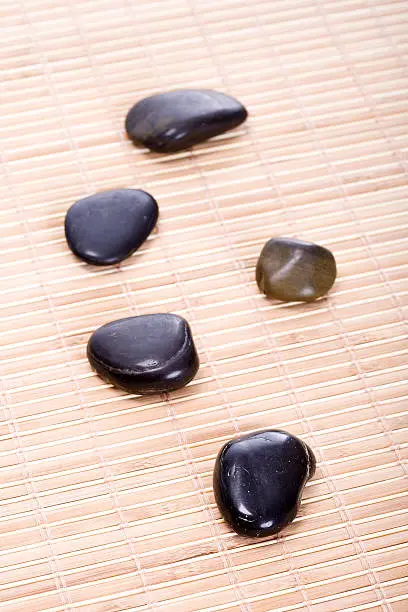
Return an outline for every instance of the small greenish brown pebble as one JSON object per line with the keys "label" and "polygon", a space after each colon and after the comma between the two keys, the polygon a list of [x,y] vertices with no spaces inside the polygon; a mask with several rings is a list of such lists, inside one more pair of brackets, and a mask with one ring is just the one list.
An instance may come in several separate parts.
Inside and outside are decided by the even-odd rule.
{"label": "small greenish brown pebble", "polygon": [[288,238],[272,238],[265,245],[260,255],[256,269],[256,279],[259,289],[268,297],[284,301],[300,301],[311,302],[324,295],[331,289],[336,277],[336,263],[333,254],[327,249],[314,243]]}

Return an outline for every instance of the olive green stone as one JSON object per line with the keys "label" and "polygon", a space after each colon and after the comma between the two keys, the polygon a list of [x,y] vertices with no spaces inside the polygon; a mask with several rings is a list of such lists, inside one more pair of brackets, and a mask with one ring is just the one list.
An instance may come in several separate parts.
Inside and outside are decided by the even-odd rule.
{"label": "olive green stone", "polygon": [[265,245],[260,255],[256,269],[256,280],[260,290],[268,297],[284,301],[300,301],[311,302],[324,295],[331,289],[336,277],[336,264],[334,256],[328,249],[313,243],[287,238],[272,238]]}

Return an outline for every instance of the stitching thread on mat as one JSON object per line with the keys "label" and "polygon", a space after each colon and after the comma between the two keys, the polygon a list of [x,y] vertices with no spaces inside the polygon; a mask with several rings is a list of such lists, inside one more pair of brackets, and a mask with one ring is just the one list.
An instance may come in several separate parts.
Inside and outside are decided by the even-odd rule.
{"label": "stitching thread on mat", "polygon": [[[346,523],[349,535],[364,569],[368,570],[368,574],[370,581],[376,592],[380,605],[390,612],[390,608],[386,600],[385,595],[376,573],[372,568],[366,554],[365,547],[356,533],[352,522],[342,501],[341,495],[338,491],[329,471],[325,468],[331,488],[334,494],[333,497]],[[331,171],[331,174],[342,191],[345,200],[348,196],[343,185],[331,163],[325,149],[324,144],[321,143],[319,149],[322,153]],[[290,85],[294,98],[297,102],[300,112],[306,119],[311,130],[315,142],[315,125],[307,118],[307,114],[297,97],[293,89]],[[334,36],[328,23],[321,9],[319,0],[316,0],[320,14],[332,39],[335,40]],[[327,301],[328,306],[335,324],[338,325],[337,318],[333,315],[333,311],[329,298]],[[343,340],[345,341],[345,346],[349,351],[349,346],[343,331],[341,327]],[[351,211],[358,225],[359,223],[353,211]],[[338,48],[340,48],[339,44],[335,43]],[[347,68],[350,64],[346,61]],[[365,386],[365,380],[362,381]],[[355,356],[351,354],[352,358]]]}
{"label": "stitching thread on mat", "polygon": [[[129,535],[129,524],[123,513],[120,503],[118,499],[109,464],[106,463],[102,450],[97,442],[93,429],[91,429],[92,435],[95,441],[95,446],[101,460],[103,471],[105,475],[104,480],[108,486],[109,493],[112,501],[114,509],[118,514],[121,528],[125,536],[125,540],[128,545],[138,573],[141,579],[142,587],[146,597],[148,609],[155,610],[155,602],[152,596],[146,580],[139,553],[136,550],[132,536]],[[94,65],[85,34],[76,16],[76,4],[70,4],[70,8],[75,24],[80,36],[80,38],[85,49],[94,74],[96,73],[100,77],[99,72]],[[123,283],[121,276],[121,269],[119,264],[116,268],[116,273],[119,278],[119,286],[122,287],[122,292],[128,300],[128,293],[126,283]],[[99,84],[97,81],[97,89],[102,92],[103,97],[106,98]],[[119,133],[119,141],[122,146],[123,139]],[[132,310],[132,302],[130,306]]]}
{"label": "stitching thread on mat", "polygon": [[[19,428],[16,422],[14,413],[8,400],[8,394],[6,382],[3,375],[0,373],[0,392],[4,399],[4,404],[3,409],[12,438],[16,440],[18,448],[14,451],[17,456],[18,464],[23,466],[24,480],[24,484],[28,498],[32,500],[34,504],[35,519],[40,532],[42,541],[45,543],[50,552],[46,559],[54,579],[58,594],[63,606],[63,610],[70,610],[72,602],[64,577],[61,572],[58,561],[58,556],[54,548],[52,534],[49,527],[46,513],[42,506],[35,486],[29,461],[27,459],[24,444],[21,440],[19,433]],[[21,209],[18,194],[16,194],[15,199],[23,227],[28,247],[32,253],[33,259],[36,263],[36,255],[35,246],[31,241],[29,228],[24,213],[24,208]],[[7,159],[3,150],[1,152],[1,162],[8,185],[12,194],[15,190],[11,178],[8,171]],[[40,284],[49,302],[47,294],[41,279]],[[37,274],[41,277],[40,269],[37,269]],[[7,411],[9,415],[7,418]]]}
{"label": "stitching thread on mat", "polygon": [[[224,565],[228,570],[228,576],[232,586],[236,599],[240,602],[245,601],[237,585],[238,581],[222,541],[219,537],[217,532],[218,528],[213,521],[212,511],[210,510],[208,498],[203,487],[200,476],[196,474],[194,464],[191,460],[191,453],[181,430],[178,426],[176,414],[168,394],[164,394],[164,397],[169,415],[172,417],[173,427],[175,429],[189,473],[192,475],[194,485],[198,490],[200,496],[204,502],[205,513],[209,514],[210,520],[209,524],[222,558]],[[186,305],[186,309],[194,314],[188,303],[181,284],[179,281],[177,271],[174,271],[173,274],[175,278],[180,294]],[[149,52],[149,44],[146,48],[150,59],[158,85],[160,80],[156,69],[156,65],[154,59]],[[247,612],[247,608],[244,603],[240,605],[243,612]],[[224,393],[216,375],[217,383],[223,395]],[[235,430],[237,431],[237,426],[233,417],[232,418]],[[170,264],[170,260],[166,248],[166,256]],[[229,413],[228,403],[226,403],[227,410]]]}
{"label": "stitching thread on mat", "polygon": [[[297,399],[293,392],[293,388],[290,379],[287,374],[285,366],[282,364],[278,348],[267,326],[262,312],[254,301],[253,295],[249,292],[252,303],[254,303],[256,309],[260,314],[260,322],[266,334],[267,339],[272,351],[277,357],[278,370],[283,372],[284,378],[289,384],[289,393],[292,397],[292,403],[294,403],[297,411],[301,410],[297,403]],[[302,595],[305,604],[308,610],[311,610],[308,596],[296,567],[288,550],[286,545],[284,536],[277,534],[276,541],[282,544],[283,555],[289,567],[289,571],[293,576],[298,589]],[[291,226],[291,221],[286,208],[284,200],[281,196],[276,183],[272,178],[272,174],[266,166],[266,174],[273,190],[277,195],[279,200],[283,205],[282,210],[287,219],[289,225]],[[227,91],[229,91],[228,80],[214,54],[211,44],[204,33],[204,37],[214,62],[218,69]],[[261,166],[265,165],[261,154],[252,137],[250,128],[247,133],[251,139],[254,149],[259,159]],[[229,237],[228,230],[222,220],[222,215],[218,213],[221,219],[221,222],[230,244],[233,252],[235,251],[234,244]],[[303,415],[300,411],[300,421],[304,423]],[[248,282],[244,283],[247,291],[249,287]],[[259,25],[258,15],[256,14],[257,25]],[[241,274],[244,274],[244,269],[240,267]],[[218,208],[215,201],[215,206],[218,212]],[[248,281],[246,273],[244,276]],[[236,262],[240,261],[238,257]]]}

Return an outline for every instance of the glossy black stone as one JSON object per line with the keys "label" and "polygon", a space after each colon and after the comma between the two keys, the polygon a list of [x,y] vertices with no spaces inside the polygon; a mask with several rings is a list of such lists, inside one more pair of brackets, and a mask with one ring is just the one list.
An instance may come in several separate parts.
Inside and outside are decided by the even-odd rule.
{"label": "glossy black stone", "polygon": [[284,301],[300,301],[311,302],[326,294],[332,286],[336,277],[336,263],[333,254],[326,248],[313,243],[289,238],[272,238],[265,245],[258,260],[256,270],[256,278],[259,288],[266,296]]}
{"label": "glossy black stone", "polygon": [[65,232],[67,241],[70,248],[77,256],[88,263],[96,265],[109,265],[117,263],[128,257],[139,248],[149,235],[155,226],[158,218],[158,205],[154,198],[149,194],[141,190],[129,189],[120,189],[95,194],[80,200],[73,204],[66,214],[65,223]]}
{"label": "glossy black stone", "polygon": [[172,314],[152,314],[126,318],[111,322],[97,329],[89,339],[87,353],[89,361],[94,370],[106,381],[130,393],[143,394],[171,391],[182,387],[192,380],[199,368],[199,361],[189,325],[182,317]]}
{"label": "glossy black stone", "polygon": [[234,98],[219,92],[205,89],[186,89],[157,94],[141,100],[130,109],[126,118],[125,127],[129,137],[136,144],[147,147],[153,151],[161,153],[170,153],[183,150],[238,126],[247,119],[247,112],[244,106]]}
{"label": "glossy black stone", "polygon": [[312,451],[306,444],[296,437],[280,430],[264,430],[240,437],[229,442],[224,446],[217,457],[214,473],[214,491],[217,504],[225,519],[238,534],[253,537],[269,536],[280,531],[294,519],[298,510],[304,485],[315,473],[315,459]]}

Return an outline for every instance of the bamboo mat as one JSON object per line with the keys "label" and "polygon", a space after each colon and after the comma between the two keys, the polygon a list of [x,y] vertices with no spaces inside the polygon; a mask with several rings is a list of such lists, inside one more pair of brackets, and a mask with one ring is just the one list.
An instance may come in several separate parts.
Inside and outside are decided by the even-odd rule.
{"label": "bamboo mat", "polygon": [[[408,610],[407,402],[407,303],[408,1],[388,0],[1,0],[1,250],[0,612],[214,612],[218,611],[401,612]],[[237,433],[275,426],[299,435],[313,447],[319,462],[315,479],[307,485],[299,518],[277,538],[250,540],[238,537],[223,523],[214,503],[211,478],[215,455],[222,444]],[[167,397],[132,397],[107,386],[91,372],[84,353],[87,339],[96,326],[126,315],[164,311],[180,313],[190,321],[200,353],[201,369],[192,385]],[[251,116],[245,126],[185,153],[162,157],[133,147],[123,134],[125,112],[138,99],[158,91],[190,86],[212,88],[233,94],[247,106]],[[121,268],[96,269],[76,260],[68,250],[63,235],[64,212],[78,198],[107,188],[142,187],[158,198],[161,214],[158,230]],[[315,241],[329,247],[337,257],[339,277],[329,297],[316,304],[284,304],[264,299],[254,283],[254,264],[266,239],[280,235]]]}

